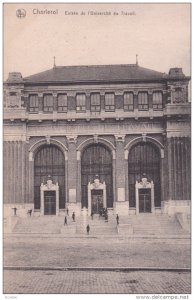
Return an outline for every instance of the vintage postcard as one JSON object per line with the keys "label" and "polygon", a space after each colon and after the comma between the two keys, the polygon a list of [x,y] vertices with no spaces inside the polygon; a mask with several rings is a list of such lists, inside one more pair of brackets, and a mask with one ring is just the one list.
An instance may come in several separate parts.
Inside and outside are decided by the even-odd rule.
{"label": "vintage postcard", "polygon": [[3,219],[4,223],[3,234],[3,292],[6,299],[29,294],[37,296],[55,294],[59,296],[65,294],[127,294],[136,299],[141,299],[142,295],[149,294],[150,299],[162,299],[159,294],[172,294],[173,299],[189,299],[191,291],[191,131],[191,3],[56,3],[3,3],[3,58],[4,62],[3,79]]}

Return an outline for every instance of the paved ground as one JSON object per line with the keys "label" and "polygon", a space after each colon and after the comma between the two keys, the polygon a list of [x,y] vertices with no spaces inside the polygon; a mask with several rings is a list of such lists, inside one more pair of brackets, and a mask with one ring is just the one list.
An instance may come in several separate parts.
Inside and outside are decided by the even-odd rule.
{"label": "paved ground", "polygon": [[39,293],[58,293],[56,294],[65,293],[72,294],[79,293],[119,293],[138,294],[163,293],[168,294],[172,293],[175,294],[177,293],[190,294],[190,273],[160,272],[152,272],[136,271],[132,272],[92,271],[4,271],[4,293],[32,293],[30,294]]}
{"label": "paved ground", "polygon": [[[106,238],[93,238],[89,237],[83,238],[43,237],[34,237],[14,236],[5,237],[4,242],[4,267],[30,267],[28,268],[39,267],[43,270],[4,270],[4,293],[180,293],[190,293],[190,272],[144,271],[124,271],[115,272],[114,268],[147,268],[151,267],[156,268],[190,268],[190,240],[186,239],[136,239]],[[91,270],[79,270],[58,271],[53,269],[57,267],[82,268],[91,268]],[[110,271],[104,270],[92,270],[92,268],[112,268]],[[43,269],[48,267],[54,270],[47,271]]]}
{"label": "paved ground", "polygon": [[137,267],[190,268],[190,240],[180,240],[176,239],[172,240],[167,239],[162,241],[154,239],[142,239],[136,240],[131,239],[107,238],[96,239],[90,238],[31,238],[25,238],[21,237],[12,237],[4,239],[4,266],[27,266],[58,267],[96,267],[100,268],[107,267]]}

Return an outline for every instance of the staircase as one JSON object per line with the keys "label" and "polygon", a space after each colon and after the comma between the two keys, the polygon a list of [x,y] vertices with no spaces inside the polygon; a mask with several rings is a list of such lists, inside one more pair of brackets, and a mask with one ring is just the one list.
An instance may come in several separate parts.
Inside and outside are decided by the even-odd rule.
{"label": "staircase", "polygon": [[171,217],[167,215],[163,214],[154,215],[152,214],[146,213],[142,213],[142,214],[131,216],[129,217],[129,221],[131,224],[133,229],[133,233],[134,235],[153,236],[179,236],[184,235],[187,233],[181,226],[175,217]]}
{"label": "staircase", "polygon": [[[183,229],[175,217],[170,217],[164,214],[155,214],[144,213],[137,215],[119,216],[119,226],[117,226],[116,219],[116,215],[109,215],[108,222],[105,222],[104,218],[97,215],[93,215],[93,219],[89,216],[76,216],[76,222],[72,221],[71,217],[68,216],[67,225],[64,225],[64,216],[44,216],[38,217],[16,218],[16,222],[13,227],[12,233],[23,234],[61,234],[64,236],[87,236],[86,227],[89,223],[90,229],[89,235],[92,236],[117,236],[115,235],[126,237],[157,237],[166,236],[164,237],[176,236],[181,237],[190,235],[188,234],[190,233]],[[6,219],[5,221],[5,228],[6,226]]]}
{"label": "staircase", "polygon": [[91,217],[87,216],[80,216],[78,220],[77,219],[76,229],[76,233],[79,234],[86,234],[86,227],[89,223],[90,229],[90,235],[100,236],[103,235],[115,235],[118,233],[116,223],[115,217],[114,215],[110,215],[107,222],[106,223],[104,217],[99,217],[98,215],[94,215],[93,218],[93,220]]}
{"label": "staircase", "polygon": [[14,233],[29,234],[51,234],[57,234],[61,233],[61,227],[63,226],[64,218],[61,216],[43,216],[41,217],[35,217],[19,218],[17,223],[14,228],[12,232]]}

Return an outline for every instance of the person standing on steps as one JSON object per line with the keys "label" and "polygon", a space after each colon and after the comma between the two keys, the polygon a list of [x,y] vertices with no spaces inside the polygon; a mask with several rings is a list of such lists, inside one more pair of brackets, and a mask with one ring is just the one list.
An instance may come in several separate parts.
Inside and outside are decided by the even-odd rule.
{"label": "person standing on steps", "polygon": [[118,213],[116,217],[117,225],[119,225],[119,217]]}
{"label": "person standing on steps", "polygon": [[64,221],[64,226],[67,225],[67,216],[65,216]]}
{"label": "person standing on steps", "polygon": [[89,235],[90,229],[89,223],[86,228],[87,232],[88,236]]}
{"label": "person standing on steps", "polygon": [[75,222],[75,212],[73,212],[72,217],[73,222]]}

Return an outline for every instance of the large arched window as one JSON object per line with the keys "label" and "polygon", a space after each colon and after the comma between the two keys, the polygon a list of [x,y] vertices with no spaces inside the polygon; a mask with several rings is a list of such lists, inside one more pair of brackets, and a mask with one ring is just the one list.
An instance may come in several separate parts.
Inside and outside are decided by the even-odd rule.
{"label": "large arched window", "polygon": [[37,153],[36,152],[34,163],[34,208],[36,209],[40,209],[40,187],[41,183],[45,184],[48,178],[48,175],[50,175],[54,183],[58,182],[59,186],[59,208],[65,208],[65,162],[64,155],[60,149],[56,146],[52,145],[47,145],[42,147],[41,148]]}
{"label": "large arched window", "polygon": [[136,180],[140,180],[143,176],[144,173],[149,181],[153,180],[155,197],[154,198],[155,207],[161,207],[161,192],[160,169],[160,154],[158,148],[150,143],[145,142],[141,142],[136,145],[132,147],[129,153],[128,166],[129,193],[129,203],[130,207],[135,207],[135,186]]}
{"label": "large arched window", "polygon": [[99,144],[92,144],[86,148],[83,152],[81,162],[81,174],[82,196],[82,207],[88,207],[88,193],[87,189],[88,183],[94,181],[96,175],[98,175],[100,182],[105,181],[106,185],[107,201],[107,208],[113,207],[113,189],[112,166],[112,155],[109,149],[103,145]]}

